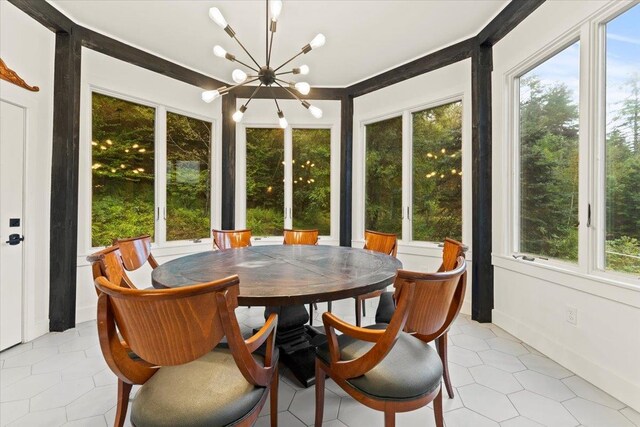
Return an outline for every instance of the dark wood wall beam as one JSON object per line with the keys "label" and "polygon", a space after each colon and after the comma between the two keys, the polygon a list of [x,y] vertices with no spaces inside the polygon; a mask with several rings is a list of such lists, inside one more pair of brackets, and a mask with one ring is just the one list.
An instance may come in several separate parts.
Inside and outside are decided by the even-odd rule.
{"label": "dark wood wall beam", "polygon": [[476,44],[475,38],[470,38],[450,46],[449,46],[427,55],[363,81],[347,87],[347,91],[351,96],[356,97],[363,95],[420,75],[460,61],[470,57]]}
{"label": "dark wood wall beam", "polygon": [[71,33],[56,32],[54,83],[51,193],[50,216],[50,282],[49,315],[51,331],[61,331],[75,327],[78,211],[79,142],[80,92],[81,44],[78,36],[72,29]]}
{"label": "dark wood wall beam", "polygon": [[492,254],[492,128],[491,98],[492,46],[483,45],[476,48],[472,56],[472,212],[472,227],[473,231],[472,242],[472,319],[481,322],[491,322],[493,305],[493,267],[491,258]]}
{"label": "dark wood wall beam", "polygon": [[[301,99],[312,100],[341,100],[346,92],[346,89],[342,88],[312,88],[310,94],[305,96],[300,96]],[[273,88],[263,88],[258,91],[254,97],[254,99],[272,99],[274,95],[279,99],[296,99],[285,90],[279,87]],[[255,86],[245,86],[234,89],[233,92],[238,98],[249,98],[255,89]]]}
{"label": "dark wood wall beam", "polygon": [[221,215],[221,228],[231,230],[235,228],[235,193],[236,189],[235,185],[236,177],[236,124],[232,117],[236,109],[236,98],[235,93],[231,93],[222,97],[222,166],[222,189],[221,200],[222,204]]}
{"label": "dark wood wall beam", "polygon": [[213,89],[229,84],[172,62],[97,32],[78,25],[78,30],[80,34],[83,46],[90,49],[163,75],[186,83],[206,89]]}
{"label": "dark wood wall beam", "polygon": [[65,32],[70,33],[73,26],[74,26],[74,22],[46,1],[42,0],[37,1],[31,0],[9,0],[9,2],[24,12],[50,30],[54,32]]}
{"label": "dark wood wall beam", "polygon": [[534,11],[543,4],[545,0],[512,0],[491,22],[480,31],[477,37],[477,45],[484,45],[493,46],[505,36]]}
{"label": "dark wood wall beam", "polygon": [[352,195],[353,187],[352,183],[353,165],[353,96],[345,95],[341,103],[341,138],[340,161],[341,165],[340,176],[340,246],[351,246],[352,234]]}

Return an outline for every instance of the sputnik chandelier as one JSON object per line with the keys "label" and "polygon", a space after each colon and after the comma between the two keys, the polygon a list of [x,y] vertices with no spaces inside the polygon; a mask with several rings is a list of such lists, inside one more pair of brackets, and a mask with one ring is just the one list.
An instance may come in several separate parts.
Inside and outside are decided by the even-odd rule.
{"label": "sputnik chandelier", "polygon": [[[325,44],[325,36],[321,34],[316,35],[312,41],[304,46],[297,54],[276,68],[271,67],[271,54],[273,46],[273,38],[276,31],[277,21],[282,10],[282,0],[266,0],[266,29],[265,33],[266,43],[266,65],[261,66],[238,39],[235,32],[229,25],[218,8],[212,7],[209,11],[210,18],[237,42],[255,65],[255,67],[241,61],[217,44],[213,49],[214,55],[242,65],[256,74],[250,74],[240,69],[235,69],[232,73],[232,79],[237,84],[229,87],[224,86],[215,90],[206,91],[202,93],[202,100],[208,103],[228,93],[235,88],[256,82],[260,82],[247,101],[232,116],[235,122],[240,122],[251,100],[262,86],[270,88],[274,85],[279,86],[300,102],[316,118],[322,118],[322,110],[306,101],[299,98],[293,90],[307,96],[311,88],[307,82],[294,82],[286,81],[279,77],[290,74],[295,75],[308,75],[309,67],[305,64],[287,71],[278,71],[298,57],[320,47]],[[271,91],[276,105],[280,128],[286,128],[288,124],[275,96]],[[269,10],[271,17],[269,21]]]}

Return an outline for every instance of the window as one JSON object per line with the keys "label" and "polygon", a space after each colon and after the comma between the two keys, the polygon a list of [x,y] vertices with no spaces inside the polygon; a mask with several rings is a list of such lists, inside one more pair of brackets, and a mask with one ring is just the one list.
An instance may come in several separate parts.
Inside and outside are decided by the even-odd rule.
{"label": "window", "polygon": [[300,229],[319,229],[320,235],[330,235],[331,218],[330,213],[331,134],[330,129],[292,129],[292,158],[293,200],[293,228]]}
{"label": "window", "polygon": [[[447,237],[462,240],[462,101],[454,101],[412,112],[406,111],[400,116],[365,125],[365,228],[395,234],[407,241],[441,242]],[[403,135],[403,129],[411,129],[410,134]]]}
{"label": "window", "polygon": [[331,129],[305,129],[246,128],[246,226],[252,230],[254,236],[281,236],[283,228],[318,229],[321,235],[331,235],[331,181]]}
{"label": "window", "polygon": [[211,220],[212,134],[212,123],[168,111],[163,106],[151,107],[94,92],[92,96],[92,154],[91,229],[91,246],[97,247],[110,245],[114,239],[149,234],[156,243],[179,240],[196,240],[209,237]]}
{"label": "window", "polygon": [[100,94],[94,93],[92,99],[92,209],[91,244],[95,247],[111,245],[114,238],[135,236],[147,234],[153,237],[155,233],[154,198],[155,173],[154,168],[155,108],[141,105]]}
{"label": "window", "polygon": [[252,234],[259,236],[281,235],[284,224],[283,210],[284,206],[284,135],[283,129],[257,128],[246,128],[246,157],[247,161],[246,172],[247,217],[246,222],[247,228],[252,229]]}
{"label": "window", "polygon": [[366,164],[365,199],[365,225],[366,229],[401,235],[403,214],[402,195],[402,116],[370,124],[365,126]]}
{"label": "window", "polygon": [[520,229],[520,252],[574,262],[578,259],[578,120],[579,46],[576,42],[520,77],[519,85],[520,207],[519,211]]}
{"label": "window", "polygon": [[412,240],[442,242],[447,236],[462,241],[462,102],[455,102],[417,112],[412,114],[413,141],[412,172],[413,193],[412,198]]}
{"label": "window", "polygon": [[640,274],[640,41],[640,6],[636,6],[606,24],[606,98],[605,187],[605,236],[604,251],[605,269],[636,274]]}
{"label": "window", "polygon": [[196,239],[210,237],[211,189],[211,123],[184,116],[176,113],[167,112],[167,189],[166,236],[168,241],[177,240]]}

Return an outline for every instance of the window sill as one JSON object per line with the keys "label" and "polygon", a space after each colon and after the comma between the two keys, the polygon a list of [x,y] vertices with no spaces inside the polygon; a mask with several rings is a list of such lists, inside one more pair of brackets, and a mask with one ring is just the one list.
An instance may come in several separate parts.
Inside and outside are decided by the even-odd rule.
{"label": "window sill", "polygon": [[606,277],[594,274],[584,274],[558,264],[554,265],[532,262],[501,255],[492,255],[493,266],[517,273],[597,296],[628,305],[633,307],[640,308],[640,281],[632,278],[628,281],[623,281],[618,278]]}

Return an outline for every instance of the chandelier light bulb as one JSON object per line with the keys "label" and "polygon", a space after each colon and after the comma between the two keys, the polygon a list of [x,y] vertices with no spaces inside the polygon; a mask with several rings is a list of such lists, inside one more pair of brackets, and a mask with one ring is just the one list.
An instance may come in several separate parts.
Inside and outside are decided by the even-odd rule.
{"label": "chandelier light bulb", "polygon": [[314,37],[314,38],[309,44],[312,49],[315,49],[321,47],[325,44],[326,40],[325,36],[323,34],[319,33],[319,34]]}
{"label": "chandelier light bulb", "polygon": [[271,0],[270,4],[271,16],[271,17],[273,21],[277,21],[280,15],[282,10],[283,4],[281,0]]}
{"label": "chandelier light bulb", "polygon": [[244,113],[247,109],[248,108],[244,105],[242,105],[232,116],[233,120],[238,123],[239,122],[242,120]]}
{"label": "chandelier light bulb", "polygon": [[207,103],[210,103],[217,98],[221,96],[219,90],[211,90],[209,91],[204,91],[202,94],[202,100]]}
{"label": "chandelier light bulb", "polygon": [[300,93],[303,95],[305,95],[309,94],[311,88],[309,84],[305,82],[299,82],[295,84],[295,87],[298,91]]}
{"label": "chandelier light bulb", "polygon": [[301,65],[299,68],[299,73],[303,75],[308,75],[310,71],[309,66],[305,65]]}
{"label": "chandelier light bulb", "polygon": [[225,19],[220,11],[217,7],[213,7],[209,9],[209,17],[219,26],[223,29],[225,29],[228,25],[227,21]]}
{"label": "chandelier light bulb", "polygon": [[322,118],[323,114],[322,110],[319,108],[315,106],[311,105],[309,108],[310,113],[316,118],[318,119]]}
{"label": "chandelier light bulb", "polygon": [[288,123],[282,112],[283,111],[278,111],[279,122],[279,126],[283,129],[287,128],[288,124]]}
{"label": "chandelier light bulb", "polygon": [[227,53],[225,49],[218,45],[216,45],[215,47],[214,45],[213,51],[214,55],[221,58],[225,58],[225,57]]}
{"label": "chandelier light bulb", "polygon": [[232,78],[235,83],[240,84],[244,82],[247,78],[247,74],[243,71],[239,69],[235,69],[232,73]]}

